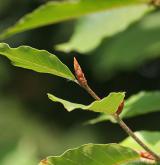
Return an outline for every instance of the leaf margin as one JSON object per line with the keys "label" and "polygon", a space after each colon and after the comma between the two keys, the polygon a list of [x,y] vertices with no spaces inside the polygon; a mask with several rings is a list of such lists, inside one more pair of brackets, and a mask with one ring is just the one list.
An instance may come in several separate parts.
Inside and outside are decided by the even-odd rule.
{"label": "leaf margin", "polygon": [[[75,81],[76,79],[75,77],[67,66],[63,63],[59,59],[56,55],[52,54],[45,50],[41,50],[27,46],[23,45],[15,48],[11,48],[8,44],[4,43],[0,43],[0,55],[7,57],[7,59],[9,59],[13,65],[19,67],[35,71],[41,73],[46,73],[54,75],[65,78],[70,80]],[[28,61],[22,57],[23,58],[19,58],[13,54],[18,54],[16,55],[23,54],[23,51],[30,51],[34,54],[28,55],[34,57],[34,56],[38,56],[38,54],[42,56],[41,58],[48,58],[46,59],[51,62],[53,62],[52,61],[58,63],[64,70],[64,72],[57,71],[55,68],[51,68],[44,66],[38,64],[33,62],[33,63],[30,61]],[[43,57],[42,54],[42,53],[46,54],[46,57]],[[30,65],[34,63],[35,65],[36,66],[32,66],[32,65]],[[37,67],[40,69],[35,69]],[[43,71],[43,69],[45,70],[47,71]],[[65,72],[66,70],[66,74]],[[12,53],[9,53],[10,52]],[[19,51],[19,54],[18,53]]]}
{"label": "leaf margin", "polygon": [[[44,25],[44,21],[40,21],[42,22],[38,25],[40,26],[35,25],[32,27],[28,27],[27,29],[23,24],[23,23],[29,20],[34,16],[31,15],[35,15],[40,12],[44,10],[49,6],[53,5],[53,9],[56,5],[56,4],[61,5],[70,3],[75,4],[79,2],[80,3],[82,3],[81,6],[82,9],[82,6],[86,6],[87,3],[91,3],[90,0],[83,1],[77,0],[75,1],[71,0],[70,0],[66,2],[49,2],[43,5],[42,5],[36,9],[29,13],[28,13],[22,17],[12,26],[3,31],[0,35],[0,40],[2,40],[11,36],[18,33],[28,30],[34,29],[38,27],[42,27],[43,26],[52,24],[68,20],[76,18],[93,13],[103,11],[109,9],[107,8],[112,8],[114,7],[110,4],[111,2],[106,2],[103,0],[101,0],[101,2],[99,2],[99,6],[102,2],[101,7],[101,9],[94,9],[94,8],[91,10],[89,6],[86,9],[85,13],[80,14],[76,14],[78,15],[72,13],[72,17],[66,18],[64,18],[60,20],[53,21],[52,19],[45,24]],[[137,3],[141,4],[148,3],[148,0],[137,0],[131,1],[125,0],[124,4],[126,5],[139,4]],[[118,1],[116,5],[112,2],[113,4],[118,7],[121,6],[121,2],[120,4],[119,1]],[[106,7],[104,7],[104,4],[106,4]],[[19,29],[18,31],[17,29],[17,25]],[[89,8],[91,11],[92,12],[89,12]],[[23,26],[25,27],[23,28],[22,28]],[[33,20],[32,23],[34,22]],[[108,7],[107,5],[108,3]],[[89,5],[91,6],[93,5]],[[77,9],[76,7],[75,9]],[[97,2],[98,4],[98,1]]]}
{"label": "leaf margin", "polygon": [[133,160],[133,158],[129,160],[126,160],[126,162],[123,161],[122,163],[127,163],[131,161],[139,161],[140,159],[140,157],[138,153],[132,149],[128,147],[125,147],[121,145],[115,143],[103,144],[99,144],[87,143],[89,144],[84,144],[78,147],[74,147],[76,148],[66,150],[65,152],[58,156],[50,156],[40,162],[39,165],[53,165],[51,161],[52,161],[52,158],[62,158],[62,160],[65,155],[66,154],[70,152],[74,152],[76,150],[80,150],[82,148],[90,146],[95,147],[95,146],[98,147],[114,147],[112,148],[116,147],[120,148],[124,150],[126,149],[127,153],[128,151],[133,153],[134,155],[135,153],[135,157]]}
{"label": "leaf margin", "polygon": [[[123,100],[125,96],[125,92],[113,92],[109,93],[109,95],[100,100],[93,101],[91,104],[87,105],[80,104],[76,103],[73,103],[57,97],[52,94],[49,93],[47,94],[49,99],[54,102],[58,102],[62,104],[67,111],[70,112],[76,109],[89,110],[95,112],[103,112],[109,114],[109,115],[115,113],[117,111],[118,107]],[[118,102],[117,100],[116,105],[112,106],[112,110],[106,110],[107,108],[105,107],[101,107],[104,106],[103,104],[105,104],[108,100],[108,107],[111,105],[109,105],[110,103],[112,98],[112,102],[113,100],[112,96],[113,97],[117,99],[118,99]],[[97,107],[98,105],[99,104],[100,107]],[[112,103],[113,105],[113,101]]]}

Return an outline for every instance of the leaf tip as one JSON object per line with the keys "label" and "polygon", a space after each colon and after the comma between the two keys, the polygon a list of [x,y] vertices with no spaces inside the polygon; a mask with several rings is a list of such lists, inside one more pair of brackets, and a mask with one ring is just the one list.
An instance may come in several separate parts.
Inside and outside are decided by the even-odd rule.
{"label": "leaf tip", "polygon": [[49,98],[50,100],[52,95],[49,93],[47,93],[48,98]]}
{"label": "leaf tip", "polygon": [[9,45],[5,43],[0,43],[0,47],[1,51],[3,49],[5,49],[9,47]]}

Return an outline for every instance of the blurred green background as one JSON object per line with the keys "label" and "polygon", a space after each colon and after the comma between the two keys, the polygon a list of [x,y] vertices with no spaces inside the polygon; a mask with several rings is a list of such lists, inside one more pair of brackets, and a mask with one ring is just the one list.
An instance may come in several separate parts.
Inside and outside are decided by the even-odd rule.
{"label": "blurred green background", "polygon": [[[48,100],[46,93],[50,92],[60,97],[74,102],[86,104],[90,103],[92,99],[85,91],[75,84],[66,80],[53,76],[45,74],[36,73],[32,71],[14,67],[10,63],[6,58],[0,57],[0,121],[0,165],[33,165],[38,164],[39,160],[44,158],[49,155],[53,155],[60,154],[67,149],[86,143],[94,142],[95,143],[109,143],[122,141],[126,135],[118,126],[109,122],[105,122],[94,125],[84,125],[84,122],[97,116],[97,113],[89,112],[84,112],[79,110],[69,113],[59,104],[55,104]],[[160,23],[160,12],[158,9],[146,15],[139,20],[135,21],[121,31],[112,36],[105,37],[96,48],[88,53],[82,50],[81,53],[74,51],[67,53],[54,49],[54,45],[61,44],[69,40],[77,26],[81,23],[81,20],[72,20],[32,30],[16,35],[4,41],[14,47],[21,45],[28,45],[40,49],[45,49],[56,55],[73,71],[73,56],[77,57],[86,74],[88,81],[92,88],[96,90],[100,97],[106,96],[109,92],[116,91],[127,91],[127,98],[131,95],[143,90],[151,91],[160,89]],[[46,2],[46,0],[0,0],[0,31],[5,29],[16,22],[19,18]],[[156,130],[160,129],[159,118],[159,112],[143,116],[135,117],[126,121],[133,130]],[[110,21],[107,21],[106,26],[110,26]],[[85,35],[81,38],[86,40]]]}

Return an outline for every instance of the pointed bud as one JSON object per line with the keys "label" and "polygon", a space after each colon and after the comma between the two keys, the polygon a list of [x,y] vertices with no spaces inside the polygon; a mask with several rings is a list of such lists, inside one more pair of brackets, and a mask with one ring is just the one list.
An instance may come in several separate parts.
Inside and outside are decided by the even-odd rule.
{"label": "pointed bud", "polygon": [[124,99],[121,104],[119,106],[116,112],[116,114],[120,115],[121,111],[122,112],[124,105]]}
{"label": "pointed bud", "polygon": [[78,62],[74,56],[74,68],[76,77],[80,85],[83,87],[87,85],[87,81],[81,68]]}

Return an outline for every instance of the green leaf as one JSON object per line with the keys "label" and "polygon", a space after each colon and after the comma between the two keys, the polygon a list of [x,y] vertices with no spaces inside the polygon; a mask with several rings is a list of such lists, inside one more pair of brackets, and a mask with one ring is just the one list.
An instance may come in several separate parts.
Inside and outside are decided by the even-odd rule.
{"label": "green leaf", "polygon": [[59,156],[51,156],[49,157],[45,160],[41,161],[40,165],[107,165],[115,165],[115,164],[119,165],[123,165],[128,162],[132,161],[132,162],[136,161],[140,158],[138,154],[134,151],[129,148],[123,147],[117,144],[87,144],[77,148],[68,150],[63,154]]}
{"label": "green leaf", "polygon": [[55,23],[75,18],[88,14],[102,11],[116,7],[124,6],[124,5],[148,3],[148,0],[112,0],[108,1],[104,0],[69,0],[71,1],[61,2],[49,2],[44,5],[41,6],[37,9],[21,18],[15,25],[4,31],[0,37],[2,39],[3,39],[10,36],[20,32],[38,27]]}
{"label": "green leaf", "polygon": [[75,30],[70,40],[66,43],[61,44],[56,46],[57,49],[60,50],[68,52],[68,51],[75,50],[79,52],[84,53],[88,52],[94,49],[99,46],[101,42],[105,37],[109,37],[127,28],[129,24],[141,18],[145,13],[151,9],[148,5],[137,5],[135,6],[131,6],[119,8],[96,14],[93,14],[79,19],[76,24]]}
{"label": "green leaf", "polygon": [[47,73],[55,75],[72,80],[74,81],[75,79],[74,75],[71,72],[66,65],[65,65],[54,55],[44,50],[38,50],[28,46],[21,46],[17,48],[10,48],[7,44],[3,43],[0,43],[0,54],[5,56],[8,58],[12,61],[13,65],[24,68],[34,70],[34,71],[43,73]]}
{"label": "green leaf", "polygon": [[1,164],[2,165],[10,165],[8,164],[17,165],[35,165],[38,160],[37,157],[36,149],[37,151],[37,149],[34,143],[25,139],[21,139],[17,147],[12,151],[11,151],[2,159]]}
{"label": "green leaf", "polygon": [[[144,143],[155,151],[155,152],[160,153],[160,132],[144,131],[140,131],[135,133]],[[120,143],[121,145],[132,148],[136,150],[140,150],[138,151],[144,150],[140,145],[139,147],[139,143],[138,145],[131,137],[129,137],[127,138]]]}
{"label": "green leaf", "polygon": [[[122,119],[123,118],[127,118],[134,117],[139,115],[143,115],[149,113],[160,111],[160,91],[156,91],[152,92],[142,91],[144,92],[140,92],[137,94],[133,95],[130,97],[125,101],[125,105],[123,110],[121,114]],[[107,120],[111,120],[112,122],[112,118],[110,116],[103,114],[100,115],[100,116],[96,118],[89,121],[88,123],[93,124],[97,123],[98,122],[106,121]]]}
{"label": "green leaf", "polygon": [[150,92],[142,91],[144,92],[138,92],[140,93],[131,96],[126,102],[125,107],[121,115],[123,118],[127,118],[132,117],[149,113],[160,111],[160,91]]}
{"label": "green leaf", "polygon": [[[160,12],[158,11],[147,15],[142,19],[128,28],[128,29],[120,33],[109,39],[107,38],[103,40],[103,41],[96,51],[92,53],[95,55],[96,66],[96,70],[94,66],[93,69],[95,69],[95,74],[93,75],[97,75],[104,80],[107,74],[108,76],[113,74],[117,71],[126,70],[131,70],[139,66],[145,62],[151,59],[158,58],[160,55],[160,22],[159,20],[160,16]],[[94,65],[93,58],[91,62],[92,64],[93,62]]]}
{"label": "green leaf", "polygon": [[144,161],[138,161],[133,163],[131,162],[124,164],[127,165],[150,165],[148,164],[153,165],[160,165],[160,163],[154,163],[151,161],[145,160],[147,161],[142,160]]}
{"label": "green leaf", "polygon": [[93,102],[89,105],[88,106],[80,104],[75,103],[71,103],[71,102],[61,99],[53,95],[49,94],[48,95],[49,99],[50,99],[55,102],[60,102],[69,112],[74,110],[75,109],[80,109],[78,108],[85,110],[90,110],[96,112],[104,112],[106,114],[113,114],[117,109],[120,104],[123,100],[125,96],[125,93],[124,92],[120,92],[118,93],[111,93],[106,97],[99,101],[95,101]]}

